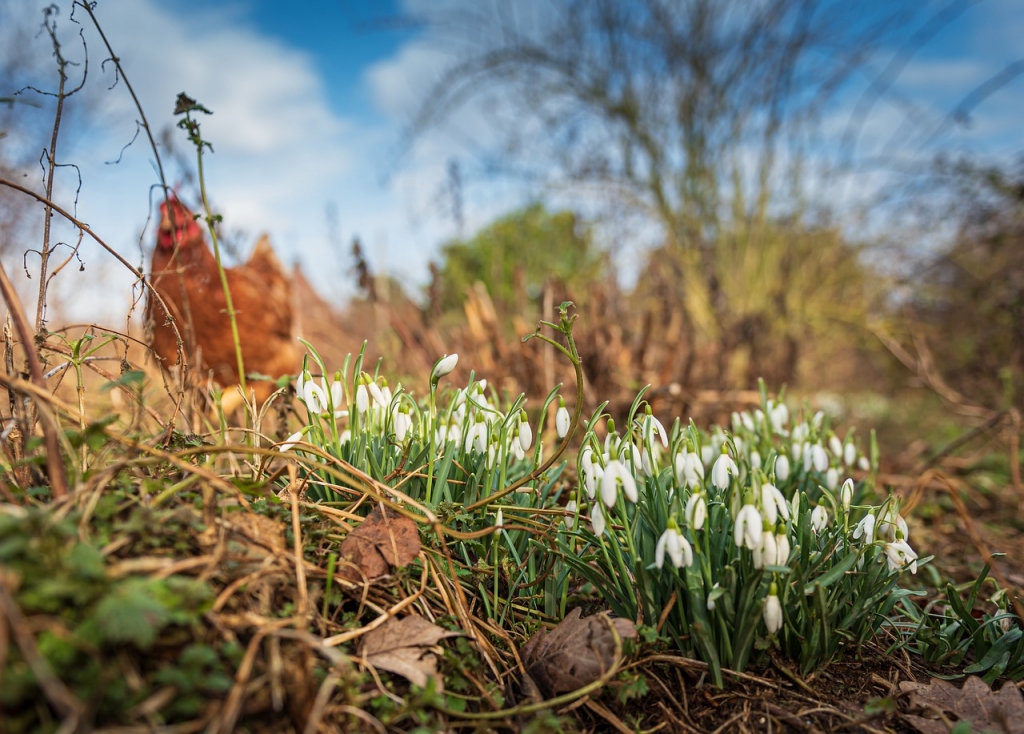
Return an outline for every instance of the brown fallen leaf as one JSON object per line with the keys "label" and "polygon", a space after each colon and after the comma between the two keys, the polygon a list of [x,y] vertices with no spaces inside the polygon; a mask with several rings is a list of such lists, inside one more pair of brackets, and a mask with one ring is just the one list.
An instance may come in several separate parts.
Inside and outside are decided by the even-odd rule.
{"label": "brown fallen leaf", "polygon": [[[1011,683],[1005,683],[997,694],[979,677],[972,676],[966,679],[962,689],[945,680],[933,679],[928,685],[907,681],[900,682],[901,691],[910,693],[910,704],[913,709],[920,709],[933,715],[938,711],[952,719],[970,722],[972,731],[989,731],[1010,734],[1024,730],[1024,695]],[[949,729],[941,719],[922,716],[903,714],[904,720],[923,734],[948,734]]]}
{"label": "brown fallen leaf", "polygon": [[426,687],[430,676],[435,679],[438,692],[444,689],[440,678],[437,674],[437,658],[432,648],[441,639],[462,634],[442,629],[420,616],[411,615],[399,620],[393,618],[364,636],[361,653],[366,662],[376,668],[399,674],[420,687]]}
{"label": "brown fallen leaf", "polygon": [[350,581],[361,581],[364,577],[371,580],[386,575],[392,567],[404,567],[417,557],[421,546],[417,527],[414,521],[393,511],[387,512],[383,505],[378,505],[355,530],[351,531],[340,546],[342,560],[349,562],[339,565],[339,576]]}
{"label": "brown fallen leaf", "polygon": [[607,673],[614,661],[616,644],[608,622],[612,624],[621,639],[636,638],[636,626],[627,619],[611,619],[607,613],[581,618],[581,608],[575,608],[549,633],[543,628],[537,631],[520,651],[526,672],[542,693],[548,697],[575,690],[591,683]]}

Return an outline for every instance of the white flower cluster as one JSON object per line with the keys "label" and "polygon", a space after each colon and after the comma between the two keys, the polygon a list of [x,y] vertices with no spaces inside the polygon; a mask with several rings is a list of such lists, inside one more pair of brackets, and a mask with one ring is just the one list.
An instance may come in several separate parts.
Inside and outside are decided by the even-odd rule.
{"label": "white flower cluster", "polygon": [[[588,502],[592,532],[599,537],[607,535],[610,515],[615,515],[622,528],[629,528],[630,505],[643,504],[668,508],[668,518],[653,550],[653,566],[663,570],[668,559],[676,569],[689,568],[698,559],[712,504],[716,506],[714,532],[729,532],[736,549],[746,549],[753,569],[768,570],[789,565],[796,542],[796,522],[807,522],[816,537],[828,532],[849,533],[847,544],[856,541],[882,549],[877,555],[887,561],[890,572],[917,569],[917,555],[907,542],[908,529],[894,501],[872,509],[851,529],[848,519],[856,494],[855,480],[846,473],[871,471],[871,464],[849,435],[843,440],[823,426],[823,414],[792,424],[786,404],[767,401],[767,410],[733,413],[731,433],[715,427],[707,437],[676,424],[672,433],[646,407],[646,414],[633,419],[630,429],[621,435],[610,420],[602,443],[592,431],[587,435],[578,460],[579,483]],[[772,634],[782,628],[782,608],[773,582],[763,605],[765,625]],[[845,520],[832,526],[823,491],[833,493],[831,505]],[[800,504],[808,495],[822,497],[801,521]]]}

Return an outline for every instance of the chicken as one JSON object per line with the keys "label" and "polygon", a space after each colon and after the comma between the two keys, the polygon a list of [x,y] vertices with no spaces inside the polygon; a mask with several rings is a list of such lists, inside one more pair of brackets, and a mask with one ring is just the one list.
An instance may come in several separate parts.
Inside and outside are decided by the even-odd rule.
{"label": "chicken", "polygon": [[[151,268],[151,284],[166,304],[184,342],[183,347],[186,358],[200,376],[208,377],[225,389],[225,412],[239,405],[237,390],[226,389],[239,384],[236,356],[225,296],[213,253],[192,213],[176,198],[161,204],[161,216]],[[248,387],[254,390],[258,401],[264,402],[276,387],[269,379],[298,372],[301,360],[292,333],[293,312],[290,281],[264,235],[257,243],[248,263],[225,270],[235,311]],[[147,302],[146,317],[152,328],[151,347],[164,368],[170,368],[178,363],[177,337],[163,308],[151,294]],[[255,372],[265,379],[247,379]]]}

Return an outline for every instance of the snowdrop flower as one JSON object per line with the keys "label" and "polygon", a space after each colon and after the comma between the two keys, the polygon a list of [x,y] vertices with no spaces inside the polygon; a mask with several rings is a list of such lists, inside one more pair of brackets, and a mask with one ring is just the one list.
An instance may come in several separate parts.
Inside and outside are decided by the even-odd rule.
{"label": "snowdrop flower", "polygon": [[571,423],[571,418],[565,404],[564,399],[560,398],[560,403],[555,418],[556,432],[559,439],[564,439],[568,433]]}
{"label": "snowdrop flower", "polygon": [[855,463],[857,456],[856,446],[850,440],[843,446],[843,462],[847,467],[851,467]]}
{"label": "snowdrop flower", "polygon": [[723,450],[716,461],[712,470],[712,482],[718,489],[728,489],[730,482],[730,474],[737,475],[739,471],[735,461],[728,454],[723,445]]}
{"label": "snowdrop flower", "polygon": [[520,433],[520,428],[516,428],[515,433],[512,437],[510,443],[510,448],[513,455],[517,461],[522,461],[525,457],[525,452],[522,443]]}
{"label": "snowdrop flower", "polygon": [[811,514],[811,529],[815,534],[819,533],[828,526],[828,514],[823,504],[820,504],[815,507]]}
{"label": "snowdrop flower", "polygon": [[776,524],[779,514],[786,520],[790,519],[789,507],[783,494],[774,484],[766,483],[761,486],[761,502],[764,515],[771,527]]}
{"label": "snowdrop flower", "polygon": [[454,369],[458,362],[458,354],[446,355],[435,364],[430,376],[430,380],[432,384],[436,385],[440,378],[450,374]]}
{"label": "snowdrop flower", "polygon": [[663,448],[668,449],[668,434],[662,422],[650,412],[650,406],[647,406],[647,413],[644,420],[644,439],[645,445],[649,446],[653,445],[655,434],[659,437],[662,444]]}
{"label": "snowdrop flower", "polygon": [[769,588],[769,595],[766,597],[763,609],[763,618],[769,634],[775,634],[782,628],[783,622],[783,615],[780,601],[777,595],[777,587],[775,583],[772,583]]}
{"label": "snowdrop flower", "polygon": [[335,374],[335,378],[330,387],[330,392],[331,402],[335,410],[338,411],[344,400],[344,387],[340,377],[340,372]]}
{"label": "snowdrop flower", "polygon": [[371,378],[367,377],[366,383],[370,396],[373,400],[380,408],[384,408],[388,407],[389,402],[384,395],[377,383]]}
{"label": "snowdrop flower", "polygon": [[663,568],[666,551],[676,568],[688,567],[693,565],[693,554],[691,546],[686,539],[680,532],[674,520],[670,519],[667,528],[658,541],[655,551],[655,564],[658,569]]}
{"label": "snowdrop flower", "polygon": [[853,536],[855,540],[863,537],[865,545],[873,543],[875,530],[876,519],[874,513],[872,512],[862,518],[854,529]]}
{"label": "snowdrop flower", "polygon": [[811,458],[814,469],[818,472],[824,472],[828,467],[828,456],[824,449],[819,442],[811,446]]}
{"label": "snowdrop flower", "polygon": [[690,496],[685,507],[684,515],[687,523],[694,531],[701,530],[705,522],[708,512],[706,499],[703,492],[697,492]]}
{"label": "snowdrop flower", "polygon": [[525,411],[521,411],[519,426],[519,441],[523,451],[528,451],[532,445],[533,437],[532,429],[528,421]]}
{"label": "snowdrop flower", "polygon": [[790,477],[790,462],[788,458],[785,454],[780,454],[777,459],[774,466],[776,478],[780,482],[784,482]]}
{"label": "snowdrop flower", "polygon": [[494,533],[497,535],[504,526],[503,516],[503,512],[502,508],[498,508],[494,529]]}
{"label": "snowdrop flower", "polygon": [[740,415],[741,420],[743,427],[747,430],[751,432],[755,432],[755,424],[753,418],[748,412],[744,411]]}
{"label": "snowdrop flower", "polygon": [[[392,401],[393,396],[391,391],[387,383],[386,379],[380,377],[381,385],[380,391],[385,404],[390,405]],[[399,389],[401,386],[399,383]]]}
{"label": "snowdrop flower", "polygon": [[327,394],[322,387],[315,382],[311,377],[305,377],[302,386],[302,398],[308,409],[313,413],[320,414],[327,410],[328,404]]}
{"label": "snowdrop flower", "polygon": [[885,512],[881,515],[877,524],[878,533],[880,537],[884,537],[890,541],[901,540],[909,540],[909,530],[905,520],[895,509],[890,502]]}
{"label": "snowdrop flower", "polygon": [[356,391],[356,405],[357,409],[360,414],[365,413],[369,407],[369,394],[366,386],[361,380]]}
{"label": "snowdrop flower", "polygon": [[734,531],[734,542],[737,547],[746,547],[752,550],[757,549],[761,542],[763,519],[754,504],[745,504],[740,510],[735,520]]}
{"label": "snowdrop flower", "polygon": [[715,593],[719,588],[719,583],[717,582],[713,585],[712,590],[707,599],[706,606],[708,611],[714,611],[716,608],[716,600],[719,595]]}
{"label": "snowdrop flower", "polygon": [[842,455],[843,451],[842,443],[834,433],[829,438],[829,449],[833,456],[838,457]]}
{"label": "snowdrop flower", "polygon": [[759,469],[762,467],[762,460],[760,455],[758,451],[753,450],[750,455],[750,463],[752,468]]}
{"label": "snowdrop flower", "polygon": [[634,503],[638,502],[638,491],[633,475],[622,462],[617,459],[612,459],[606,465],[601,479],[600,490],[602,500],[607,507],[613,507],[617,498],[619,485],[621,484],[623,492],[628,500]]}
{"label": "snowdrop flower", "polygon": [[794,441],[803,443],[809,434],[809,426],[805,423],[801,423],[794,427],[792,434]]}
{"label": "snowdrop flower", "polygon": [[480,453],[485,453],[487,449],[487,424],[484,420],[479,420],[471,426],[466,438],[467,443],[474,450]]}
{"label": "snowdrop flower", "polygon": [[714,459],[715,454],[714,449],[710,446],[706,445],[701,447],[701,459],[702,463],[705,468],[709,467]]}
{"label": "snowdrop flower", "polygon": [[565,515],[562,521],[563,526],[567,529],[570,529],[570,524],[575,525],[575,516],[578,509],[578,505],[575,498],[576,497],[575,492],[570,494],[570,499],[567,503],[564,509]]}
{"label": "snowdrop flower", "polygon": [[830,491],[834,491],[834,490],[838,484],[839,474],[836,468],[830,466],[826,472],[825,481],[825,485]]}
{"label": "snowdrop flower", "polygon": [[917,560],[918,556],[905,540],[898,540],[891,543],[885,543],[884,548],[889,568],[890,573],[897,572],[908,566],[912,573],[916,574],[917,570]]}
{"label": "snowdrop flower", "polygon": [[853,479],[847,478],[842,485],[841,494],[841,501],[844,511],[848,512],[853,499],[854,489]]}
{"label": "snowdrop flower", "polygon": [[290,451],[303,436],[306,429],[303,429],[288,436],[277,448],[281,452],[285,452]]}
{"label": "snowdrop flower", "polygon": [[779,403],[778,405],[771,409],[770,413],[773,431],[777,434],[785,434],[785,428],[789,421],[789,414],[787,406],[783,403]]}
{"label": "snowdrop flower", "polygon": [[486,465],[487,469],[493,469],[496,463],[496,457],[497,457],[495,445],[493,443],[488,447],[487,454],[487,460]]}
{"label": "snowdrop flower", "polygon": [[403,442],[412,424],[411,416],[405,410],[399,409],[394,415],[393,422],[393,426],[396,438],[399,442]]}
{"label": "snowdrop flower", "polygon": [[606,522],[601,508],[600,503],[594,503],[591,508],[591,526],[595,535],[599,536],[603,535],[606,526]]}
{"label": "snowdrop flower", "polygon": [[646,477],[655,477],[658,473],[658,467],[652,458],[653,453],[656,447],[651,447],[651,450],[645,450],[640,452],[642,469]]}
{"label": "snowdrop flower", "polygon": [[692,490],[702,485],[705,475],[704,466],[699,456],[694,452],[688,452],[685,448],[676,455],[675,462],[676,477],[677,483],[680,487],[687,486]]}
{"label": "snowdrop flower", "polygon": [[787,534],[784,529],[780,532],[777,528],[775,537],[777,552],[775,565],[785,566],[787,564],[791,549]]}
{"label": "snowdrop flower", "polygon": [[819,429],[823,421],[825,415],[823,410],[818,410],[814,415],[812,419],[812,424],[815,430]]}
{"label": "snowdrop flower", "polygon": [[758,547],[753,549],[753,563],[755,568],[762,569],[777,562],[778,551],[777,545],[773,531],[769,529],[762,530],[760,543]]}
{"label": "snowdrop flower", "polygon": [[871,470],[871,466],[869,461],[866,456],[861,456],[858,460],[857,464],[859,469],[866,472]]}

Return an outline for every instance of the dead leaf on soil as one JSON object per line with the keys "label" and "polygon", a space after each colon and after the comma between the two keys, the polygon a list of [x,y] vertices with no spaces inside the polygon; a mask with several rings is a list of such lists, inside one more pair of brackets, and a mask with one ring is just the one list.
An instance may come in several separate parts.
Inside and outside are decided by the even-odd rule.
{"label": "dead leaf on soil", "polygon": [[1010,734],[1021,731],[1021,723],[1024,719],[1024,695],[1011,683],[1006,683],[997,694],[978,676],[970,676],[966,680],[961,690],[946,680],[934,679],[927,685],[908,681],[900,682],[901,691],[910,693],[910,704],[913,709],[924,709],[926,716],[904,715],[905,721],[923,734],[948,734],[949,729],[943,721],[934,717],[937,710],[948,717],[970,722],[972,731],[990,731]]}
{"label": "dead leaf on soil", "polygon": [[591,683],[607,673],[614,661],[616,644],[609,622],[613,625],[621,639],[636,638],[635,624],[625,619],[611,619],[607,613],[581,618],[581,608],[575,608],[549,633],[542,628],[521,648],[521,657],[528,676],[548,698],[576,690]]}
{"label": "dead leaf on soil", "polygon": [[437,673],[437,660],[433,648],[440,639],[460,635],[461,633],[443,629],[431,623],[421,616],[411,615],[401,619],[391,619],[380,627],[366,634],[364,638],[361,653],[368,664],[376,668],[399,674],[420,687],[426,687],[430,676],[435,679],[438,692],[443,689],[442,682]]}
{"label": "dead leaf on soil", "polygon": [[340,566],[338,575],[347,580],[357,582],[363,579],[357,568],[370,580],[386,575],[392,567],[404,567],[417,557],[421,547],[416,522],[393,511],[387,512],[383,505],[378,505],[355,530],[349,533],[340,546],[342,559],[348,562]]}

